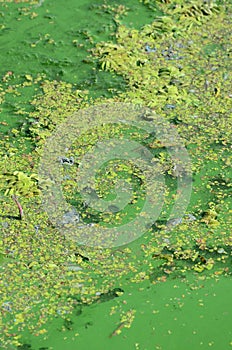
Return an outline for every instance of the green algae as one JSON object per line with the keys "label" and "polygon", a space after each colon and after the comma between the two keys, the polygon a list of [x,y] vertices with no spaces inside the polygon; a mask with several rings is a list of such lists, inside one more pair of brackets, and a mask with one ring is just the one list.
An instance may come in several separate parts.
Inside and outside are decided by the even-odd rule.
{"label": "green algae", "polygon": [[[8,262],[2,257],[2,270],[7,277],[7,285],[3,291],[3,301],[12,300],[13,313],[3,313],[6,345],[26,346],[20,338],[26,328],[38,341],[25,334],[36,347],[43,337],[47,340],[47,320],[60,317],[65,319],[63,326],[71,332],[73,325],[66,315],[75,311],[76,305],[101,305],[102,296],[112,296],[111,291],[121,287],[125,290],[149,287],[149,292],[173,279],[186,278],[188,284],[192,276],[200,281],[199,272],[207,280],[217,281],[223,275],[222,281],[230,281],[225,275],[231,276],[230,193],[230,169],[231,161],[229,157],[231,97],[229,93],[230,51],[230,23],[225,4],[203,9],[199,3],[191,10],[192,4],[177,6],[174,12],[172,4],[155,5],[156,13],[163,16],[151,21],[154,14],[145,10],[149,24],[137,22],[135,26],[131,23],[130,10],[105,3],[94,6],[84,2],[74,12],[71,4],[66,8],[63,22],[59,19],[64,7],[59,3],[42,3],[40,7],[21,5],[5,2],[3,6],[4,20],[3,36],[7,50],[1,91],[3,102],[1,165],[3,171],[2,188],[6,194],[12,190],[21,195],[21,202],[25,211],[25,220],[21,222],[6,217],[14,214],[16,209],[10,198],[2,197],[1,213],[4,254],[14,258]],[[170,234],[164,230],[175,191],[175,178],[170,170],[168,156],[152,135],[147,144],[167,165],[166,174],[168,184],[174,187],[167,197],[161,218],[148,233],[128,246],[113,251],[80,247],[64,240],[43,211],[39,191],[30,198],[24,193],[17,180],[11,181],[16,169],[28,179],[36,172],[43,145],[56,127],[74,112],[95,103],[101,103],[105,100],[139,102],[150,107],[163,117],[172,122],[185,141],[185,145],[192,158],[192,169],[194,173],[194,190],[188,211],[197,218],[193,222],[184,219]],[[142,316],[134,329],[138,312],[150,312],[139,295],[130,305],[128,296],[116,312],[112,327],[102,326],[111,341],[109,347],[128,346],[116,335],[127,334],[132,347],[146,349],[170,347],[171,335],[177,333],[178,326],[172,331],[172,323],[163,331],[150,329],[154,342],[150,343],[150,334],[143,338],[135,336],[142,322],[148,323]],[[219,346],[219,341],[223,342],[225,348],[230,346],[229,339],[200,334],[193,346]],[[80,140],[79,151],[84,153],[95,141],[91,132],[85,140]],[[104,196],[110,191],[111,174],[97,185]],[[80,265],[82,270],[75,273],[66,270],[66,261]],[[65,188],[69,201],[73,200],[73,183],[67,183]],[[87,11],[90,15],[75,26],[75,17]],[[123,176],[128,172],[140,177],[135,168],[126,166]],[[164,313],[158,322],[161,330],[169,315]],[[84,323],[91,334],[95,331],[90,320]],[[88,346],[87,340],[82,338],[80,342],[81,350]],[[226,324],[231,315],[221,316]],[[174,341],[181,347],[180,334]],[[104,128],[98,132],[101,138],[106,132]],[[158,49],[154,53],[145,50],[147,44],[151,50]],[[69,336],[67,348],[73,347]],[[162,293],[168,293],[169,287],[164,287]],[[150,1],[150,9],[154,10],[154,2]],[[100,10],[104,15],[95,19]],[[182,303],[177,303],[176,308],[182,309]],[[28,142],[32,151],[28,155]],[[80,319],[77,331],[82,328]],[[212,296],[209,301],[215,307]],[[10,9],[9,13],[5,11],[7,5]],[[130,209],[127,214],[135,215]],[[191,289],[195,290],[194,279]],[[132,326],[133,334],[127,328]],[[89,20],[94,26],[88,27]],[[204,321],[199,328],[206,326]]]}

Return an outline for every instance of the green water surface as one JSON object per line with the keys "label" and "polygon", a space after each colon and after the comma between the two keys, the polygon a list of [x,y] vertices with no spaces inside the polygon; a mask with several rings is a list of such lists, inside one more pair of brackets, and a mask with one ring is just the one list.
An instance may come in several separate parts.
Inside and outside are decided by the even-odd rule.
{"label": "green water surface", "polygon": [[[213,277],[205,271],[201,274],[184,270],[180,276],[169,275],[162,281],[150,276],[150,279],[134,284],[129,281],[129,276],[122,277],[117,287],[123,291],[122,295],[108,295],[89,305],[78,305],[72,314],[62,318],[58,317],[49,321],[46,326],[48,333],[37,337],[30,334],[25,330],[16,330],[22,337],[20,346],[8,349],[35,350],[100,350],[104,349],[141,350],[195,350],[202,349],[229,350],[232,346],[232,322],[231,275],[218,274]],[[120,18],[120,22],[131,28],[140,29],[143,25],[151,22],[157,16],[162,14],[162,10],[151,8],[136,0],[120,1],[58,0],[45,0],[37,7],[28,3],[1,1],[1,58],[0,75],[4,76],[9,71],[13,73],[11,80],[2,82],[4,90],[15,84],[23,84],[39,74],[48,80],[64,81],[72,84],[77,89],[88,91],[88,99],[93,100],[97,98],[111,98],[129,89],[122,76],[101,70],[98,64],[90,56],[90,50],[100,41],[115,40],[112,34],[117,30],[118,24],[111,13],[98,8],[101,4],[122,5],[128,6],[128,14]],[[33,141],[26,133],[29,112],[34,111],[30,102],[34,97],[43,93],[39,82],[17,90],[22,94],[7,94],[1,108],[0,138],[13,146],[18,145],[19,155],[21,141],[28,146],[27,153],[34,148]],[[214,194],[205,188],[206,179],[219,173],[212,170],[213,162],[209,161],[194,178],[194,195],[189,205],[189,213],[200,205],[202,210],[207,210],[207,203],[214,200]],[[130,328],[123,327],[119,335],[113,334],[120,324],[120,312],[135,310],[135,318]],[[146,239],[141,238],[130,248],[135,251]],[[209,45],[204,53],[209,54],[218,49]],[[23,130],[24,134],[12,133],[12,129]],[[218,166],[222,166],[221,159],[218,159]],[[227,264],[231,270],[231,258]],[[3,253],[0,258],[4,261]],[[115,307],[117,312],[112,312]]]}

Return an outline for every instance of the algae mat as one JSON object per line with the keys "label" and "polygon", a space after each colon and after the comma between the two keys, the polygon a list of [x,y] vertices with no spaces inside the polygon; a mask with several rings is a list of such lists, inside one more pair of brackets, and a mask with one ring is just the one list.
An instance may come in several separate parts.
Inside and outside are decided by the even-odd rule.
{"label": "algae mat", "polygon": [[[1,1],[1,42],[2,46],[1,83],[0,219],[1,225],[1,331],[0,344],[3,349],[144,349],[228,349],[232,347],[231,315],[231,178],[231,5],[225,1],[131,1],[126,2],[98,1],[60,2],[46,1]],[[156,211],[149,211],[154,203]],[[82,234],[75,237],[76,230]]]}

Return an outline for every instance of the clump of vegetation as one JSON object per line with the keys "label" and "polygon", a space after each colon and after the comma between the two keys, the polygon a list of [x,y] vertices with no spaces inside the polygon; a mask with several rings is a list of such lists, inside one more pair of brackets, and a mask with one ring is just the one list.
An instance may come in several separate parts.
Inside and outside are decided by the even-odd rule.
{"label": "clump of vegetation", "polygon": [[39,195],[40,193],[39,189],[38,188],[38,178],[37,174],[32,174],[28,176],[28,175],[23,172],[19,171],[14,171],[13,174],[6,173],[0,175],[0,189],[5,189],[4,196],[11,195],[20,195],[25,196],[32,197],[35,195]]}
{"label": "clump of vegetation", "polygon": [[[128,135],[142,143],[153,153],[156,160],[167,165],[163,168],[166,182],[172,189],[167,190],[164,209],[158,221],[143,237],[132,244],[115,249],[90,248],[78,245],[61,234],[60,230],[51,223],[47,214],[43,209],[41,191],[38,181],[38,166],[45,141],[60,123],[73,113],[93,104],[87,93],[66,82],[54,80],[49,82],[43,75],[29,82],[39,84],[40,90],[31,101],[32,110],[26,114],[27,118],[22,131],[14,129],[11,133],[13,139],[22,135],[22,146],[20,155],[16,145],[7,135],[1,142],[0,167],[5,170],[1,177],[1,198],[0,215],[3,220],[1,230],[1,270],[4,281],[1,292],[2,311],[0,343],[2,347],[14,346],[25,347],[20,340],[20,333],[26,328],[34,335],[47,335],[46,322],[52,317],[63,317],[65,328],[72,329],[72,324],[67,315],[75,311],[77,304],[85,305],[111,299],[123,291],[119,287],[126,278],[131,284],[149,280],[154,284],[159,283],[188,271],[195,273],[208,273],[213,278],[221,274],[231,275],[231,248],[230,219],[231,209],[229,199],[231,189],[229,175],[231,164],[230,150],[231,110],[230,73],[231,69],[230,46],[231,28],[228,9],[224,3],[218,4],[199,1],[163,1],[143,0],[152,9],[159,5],[164,14],[139,30],[128,28],[120,22],[119,16],[126,14],[127,8],[104,5],[103,9],[112,12],[117,22],[117,31],[113,41],[98,43],[92,51],[91,59],[98,63],[98,68],[121,75],[127,83],[127,91],[117,95],[107,102],[128,102],[150,107],[155,113],[171,123],[181,136],[192,159],[192,169],[194,176],[194,190],[188,210],[195,220],[177,220],[172,231],[167,231],[166,225],[176,194],[176,177],[164,146],[156,140],[155,135],[142,135],[136,130],[122,132],[122,126],[107,127],[103,124],[96,130],[87,132],[75,144],[76,153],[72,165],[59,164],[62,176],[66,177],[62,184],[67,201],[76,207],[86,222],[122,223],[129,211],[121,213],[115,207],[111,207],[105,216],[94,211],[76,195],[75,174],[78,170],[79,160],[99,140],[117,135],[122,137]],[[132,163],[117,161],[100,169],[96,187],[99,197],[110,197],[115,180],[119,176],[127,180],[134,189],[132,204],[137,211],[143,203],[145,177]],[[123,328],[130,328],[135,316],[135,310],[131,310],[121,315],[119,325],[110,336],[119,335]],[[15,212],[15,205],[8,195],[18,195],[24,211],[24,220],[15,220],[7,214]],[[0,92],[3,101],[9,93],[17,93],[20,85],[5,86],[5,80]],[[29,155],[24,145],[28,138],[33,142],[33,149]],[[73,148],[63,155],[69,159],[73,156]],[[100,104],[105,99],[98,99],[93,103]]]}

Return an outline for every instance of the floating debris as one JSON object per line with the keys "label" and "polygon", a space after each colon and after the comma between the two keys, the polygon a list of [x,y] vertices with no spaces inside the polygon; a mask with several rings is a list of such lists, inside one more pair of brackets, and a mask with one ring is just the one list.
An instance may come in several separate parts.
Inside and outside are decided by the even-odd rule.
{"label": "floating debris", "polygon": [[158,50],[154,47],[155,48],[152,48],[148,45],[146,45],[145,47],[145,51],[148,53],[155,52]]}
{"label": "floating debris", "polygon": [[74,207],[73,209],[63,215],[63,218],[61,224],[65,225],[67,224],[78,223],[80,220],[80,215]]}
{"label": "floating debris", "polygon": [[164,106],[168,109],[175,109],[176,107],[176,105],[172,104],[167,104]]}
{"label": "floating debris", "polygon": [[34,226],[35,230],[35,233],[38,234],[40,227],[40,225],[36,225]]}
{"label": "floating debris", "polygon": [[188,221],[194,221],[198,219],[194,216],[195,215],[190,214],[185,214],[185,218],[186,217]]}
{"label": "floating debris", "polygon": [[12,308],[11,307],[12,303],[7,301],[8,302],[4,302],[2,305],[2,307],[5,311],[12,312]]}
{"label": "floating debris", "polygon": [[[166,224],[166,227],[169,228],[169,229],[174,227],[182,223],[183,222],[183,218],[172,218],[174,219],[169,219]],[[190,222],[193,221],[197,220],[197,219],[194,215],[190,214],[185,214],[184,217],[185,218]]]}
{"label": "floating debris", "polygon": [[182,223],[182,218],[172,218],[174,219],[169,219],[166,224],[166,227],[169,228],[174,227]]}
{"label": "floating debris", "polygon": [[59,157],[58,159],[61,165],[62,163],[62,165],[64,164],[71,165],[71,167],[74,163],[74,158],[72,157],[69,158],[65,157]]}

